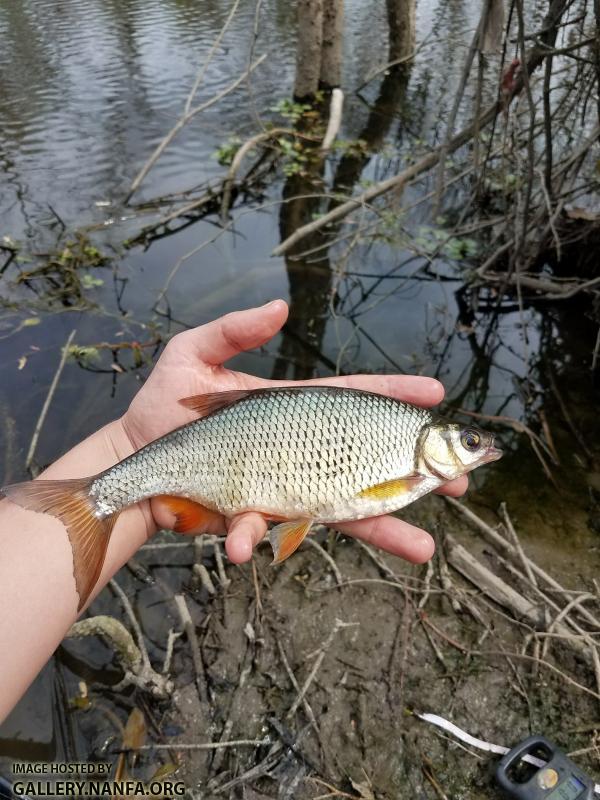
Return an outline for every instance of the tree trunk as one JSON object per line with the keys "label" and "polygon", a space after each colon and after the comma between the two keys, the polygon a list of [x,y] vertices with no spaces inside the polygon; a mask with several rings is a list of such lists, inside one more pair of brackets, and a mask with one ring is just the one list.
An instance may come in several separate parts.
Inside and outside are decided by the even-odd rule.
{"label": "tree trunk", "polygon": [[327,89],[337,87],[341,84],[342,70],[342,56],[344,9],[344,0],[323,0],[323,22],[322,45],[320,76],[320,84]]}
{"label": "tree trunk", "polygon": [[416,0],[387,0],[387,12],[389,28],[389,62],[407,58],[414,51],[416,32],[415,26],[416,6]]}
{"label": "tree trunk", "polygon": [[323,27],[323,0],[298,0],[298,36],[296,70],[296,78],[294,90],[294,96],[298,99],[307,99],[313,96],[318,90],[320,74]]}

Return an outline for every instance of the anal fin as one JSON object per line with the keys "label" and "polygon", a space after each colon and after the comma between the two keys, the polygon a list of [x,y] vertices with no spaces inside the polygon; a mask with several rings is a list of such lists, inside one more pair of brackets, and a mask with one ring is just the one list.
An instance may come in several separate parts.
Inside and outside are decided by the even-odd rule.
{"label": "anal fin", "polygon": [[187,498],[173,495],[161,495],[154,498],[165,504],[170,511],[174,514],[176,521],[172,529],[179,533],[199,532],[203,529],[222,532],[226,530],[223,516],[217,512],[213,511],[198,503]]}
{"label": "anal fin", "polygon": [[425,479],[423,475],[416,474],[389,480],[364,489],[358,493],[358,497],[375,500],[384,500],[391,499],[402,496],[416,487]]}
{"label": "anal fin", "polygon": [[313,523],[313,519],[297,519],[284,522],[271,529],[268,534],[269,541],[272,547],[274,555],[273,564],[278,564],[282,562],[295,552],[308,534]]}

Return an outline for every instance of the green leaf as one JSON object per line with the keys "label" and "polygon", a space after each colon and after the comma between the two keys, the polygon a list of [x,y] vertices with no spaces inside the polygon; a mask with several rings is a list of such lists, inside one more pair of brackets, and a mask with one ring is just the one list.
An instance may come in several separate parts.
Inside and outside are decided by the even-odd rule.
{"label": "green leaf", "polygon": [[92,289],[104,285],[104,280],[96,277],[88,273],[82,274],[81,281],[82,287],[85,289]]}

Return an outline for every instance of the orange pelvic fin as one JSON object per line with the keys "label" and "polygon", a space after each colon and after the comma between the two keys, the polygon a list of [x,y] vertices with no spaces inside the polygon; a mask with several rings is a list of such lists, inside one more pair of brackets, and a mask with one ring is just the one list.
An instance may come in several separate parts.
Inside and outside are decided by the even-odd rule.
{"label": "orange pelvic fin", "polygon": [[278,564],[282,562],[295,552],[308,534],[314,520],[300,519],[288,521],[278,525],[269,531],[268,537],[273,550],[274,556],[273,564]]}
{"label": "orange pelvic fin", "polygon": [[199,532],[203,529],[218,529],[221,533],[226,529],[223,517],[217,512],[210,510],[202,505],[187,498],[169,495],[161,495],[155,498],[163,502],[176,517],[176,521],[173,530],[180,533]]}
{"label": "orange pelvic fin", "polygon": [[240,390],[235,390],[197,395],[184,398],[179,400],[179,403],[189,409],[197,412],[200,417],[206,417],[232,405],[262,390],[254,389],[242,389]]}
{"label": "orange pelvic fin", "polygon": [[3,487],[0,493],[22,508],[51,514],[59,519],[66,527],[72,549],[75,583],[79,597],[78,612],[83,607],[98,579],[103,565],[111,533],[118,514],[100,518],[96,517],[96,508],[94,500],[89,493],[94,477],[70,480],[56,481],[37,480]]}
{"label": "orange pelvic fin", "polygon": [[394,479],[369,487],[359,492],[358,496],[364,498],[376,500],[381,500],[392,499],[404,495],[424,480],[424,476],[416,474],[403,477],[405,478]]}

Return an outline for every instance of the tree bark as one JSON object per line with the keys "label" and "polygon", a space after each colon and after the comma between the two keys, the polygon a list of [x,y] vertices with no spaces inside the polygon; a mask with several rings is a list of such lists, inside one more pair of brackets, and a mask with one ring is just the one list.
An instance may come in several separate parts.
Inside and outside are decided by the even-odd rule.
{"label": "tree bark", "polygon": [[323,0],[323,21],[322,44],[320,75],[320,83],[324,88],[329,89],[340,86],[342,74],[342,63],[344,8],[344,0]]}
{"label": "tree bark", "polygon": [[323,0],[298,0],[298,36],[296,70],[296,78],[294,90],[295,99],[306,99],[312,97],[318,90],[321,67],[321,57],[323,34]]}
{"label": "tree bark", "polygon": [[416,32],[416,0],[386,0],[389,29],[389,61],[393,62],[407,57],[414,51]]}

